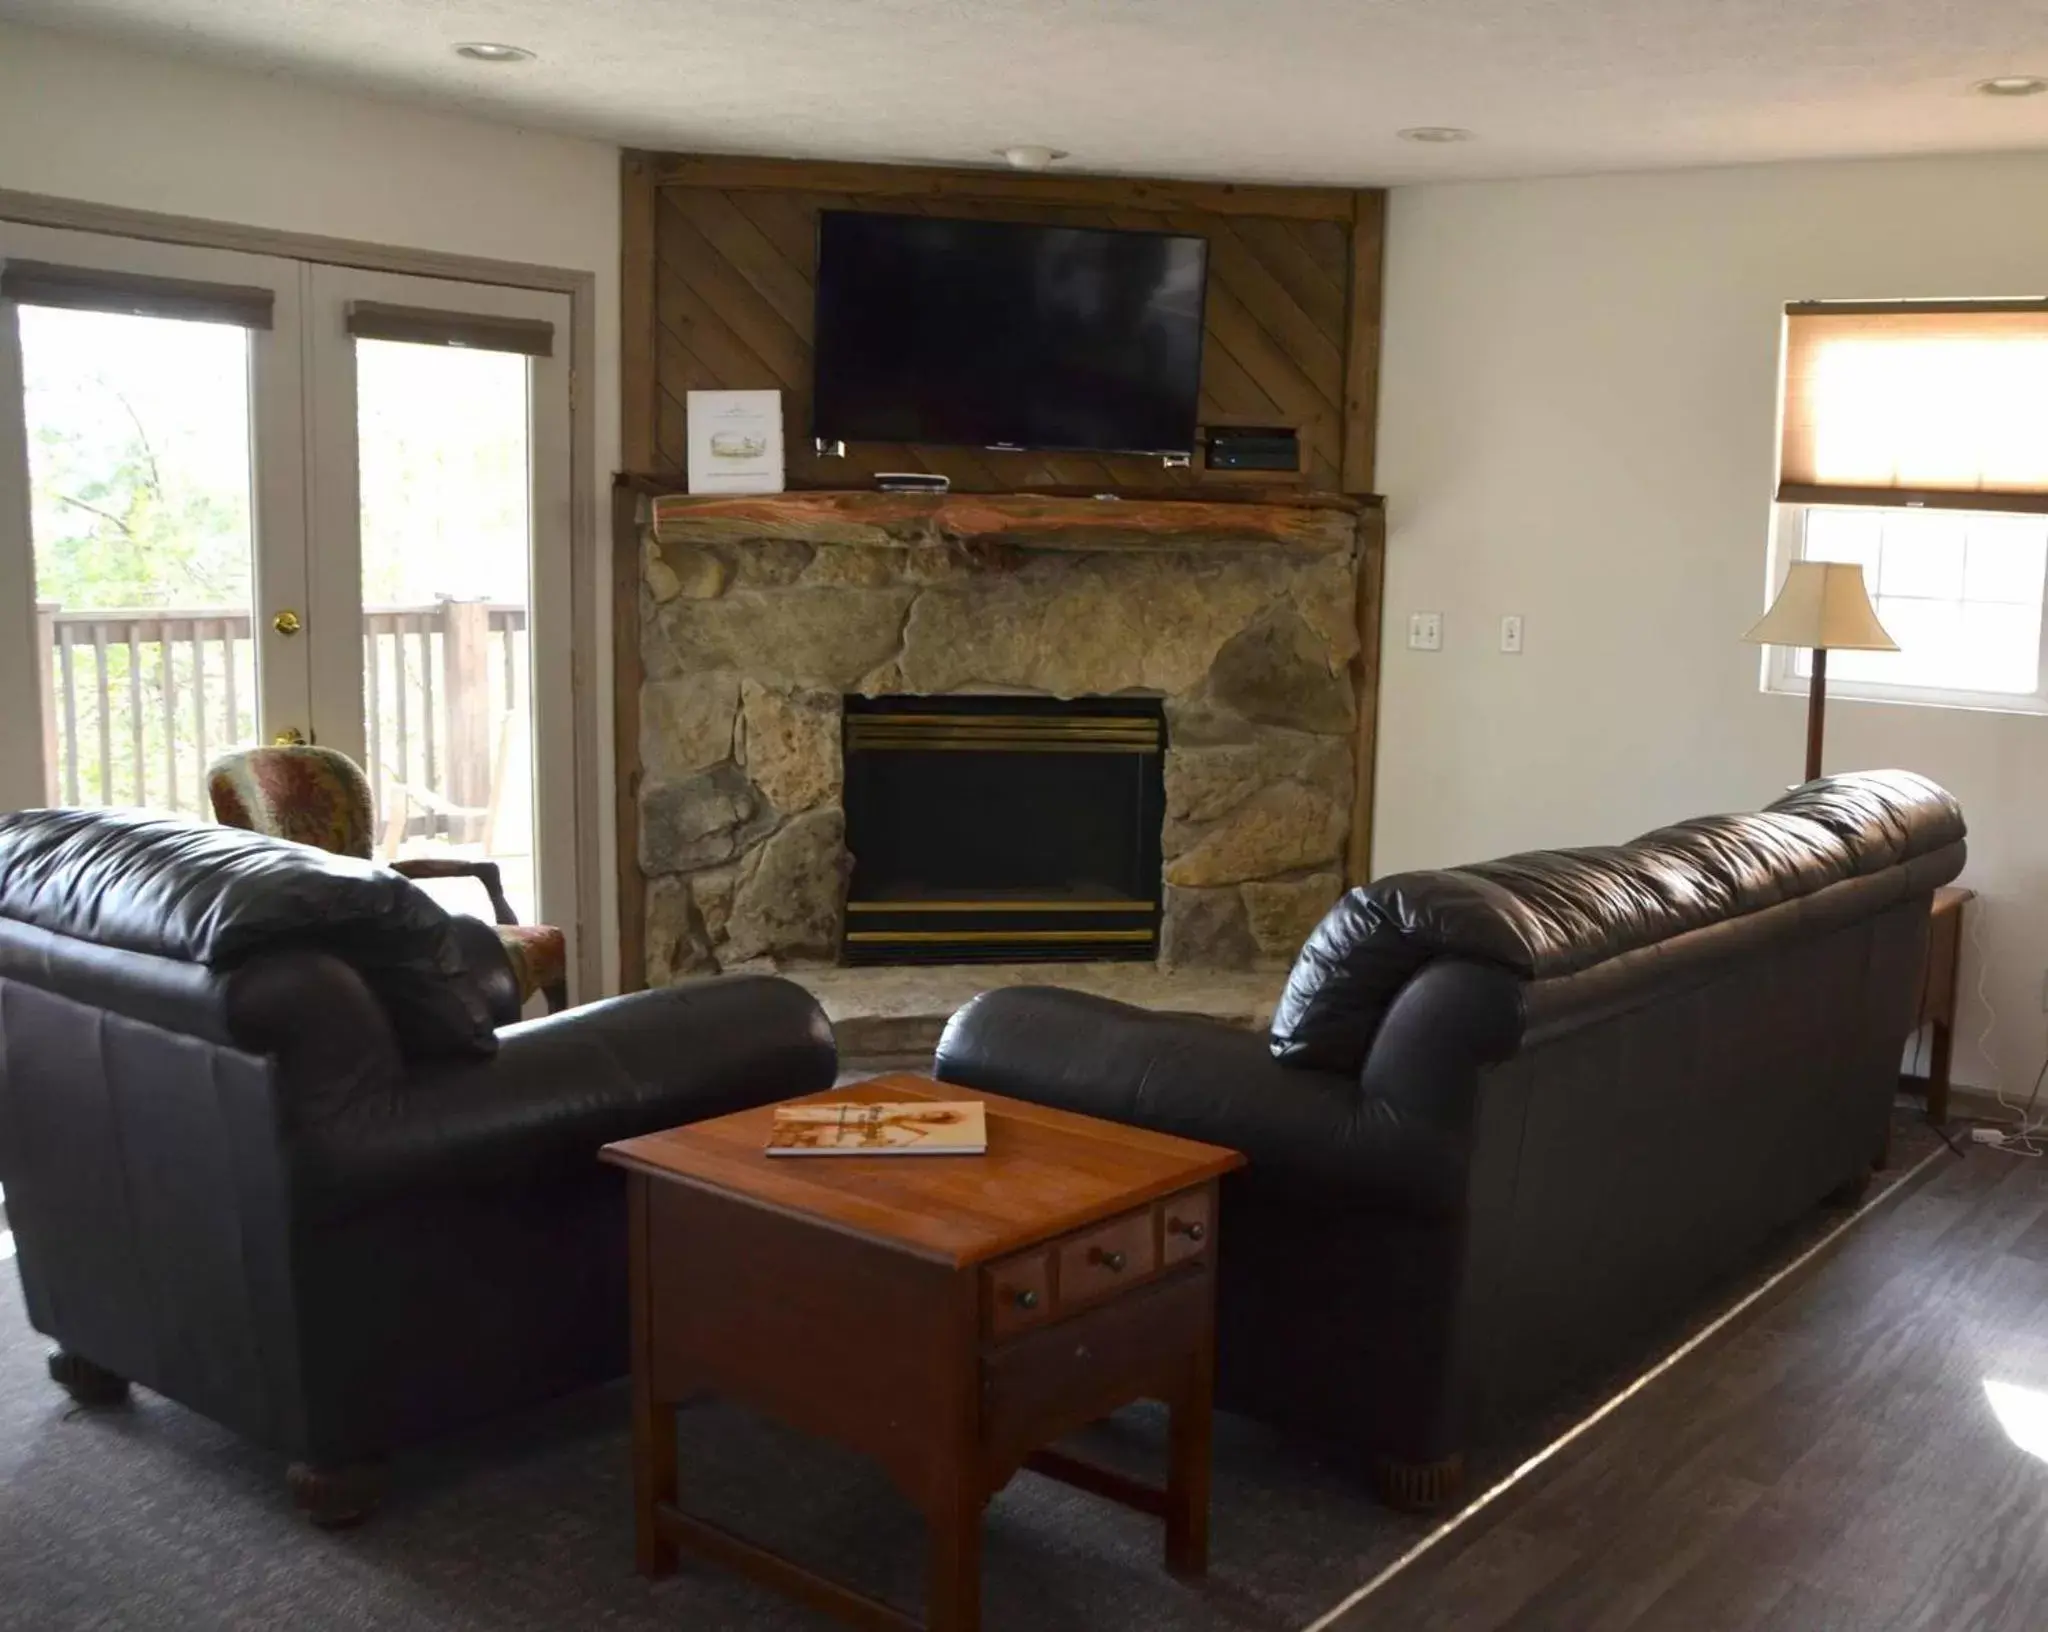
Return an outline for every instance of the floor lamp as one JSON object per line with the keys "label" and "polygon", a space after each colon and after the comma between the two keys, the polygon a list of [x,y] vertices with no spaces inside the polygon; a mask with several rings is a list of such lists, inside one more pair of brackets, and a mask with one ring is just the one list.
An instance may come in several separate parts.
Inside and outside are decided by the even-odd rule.
{"label": "floor lamp", "polygon": [[1812,666],[1809,693],[1805,781],[1821,776],[1827,654],[1830,649],[1893,651],[1900,649],[1878,620],[1865,588],[1863,568],[1858,563],[1794,562],[1772,606],[1744,637],[1749,643],[1811,648]]}

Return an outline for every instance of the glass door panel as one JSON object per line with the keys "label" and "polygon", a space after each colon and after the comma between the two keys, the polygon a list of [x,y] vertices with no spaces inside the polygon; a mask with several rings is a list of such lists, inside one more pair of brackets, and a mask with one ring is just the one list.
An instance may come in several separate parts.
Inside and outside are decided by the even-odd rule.
{"label": "glass door panel", "polygon": [[24,305],[18,308],[43,718],[45,798],[52,804],[144,806],[205,816],[204,768],[222,750],[254,740],[257,718],[248,331],[228,324]]}
{"label": "glass door panel", "polygon": [[[495,861],[517,919],[563,930],[575,987],[578,918],[573,708],[569,370],[570,303],[565,295],[316,265],[307,282],[311,502],[313,737],[366,765],[374,788],[377,856]],[[452,911],[488,913],[476,880],[461,877],[424,884]]]}
{"label": "glass door panel", "polygon": [[213,758],[306,720],[310,672],[296,621],[307,591],[299,265],[290,261],[0,223],[0,511],[0,694],[29,705],[0,712],[0,809],[42,804],[138,806],[210,819],[204,772]]}
{"label": "glass door panel", "polygon": [[355,343],[366,752],[376,801],[379,857],[449,855],[493,860],[520,921],[533,922],[537,912],[529,633],[531,526],[529,360],[515,353],[360,338]]}

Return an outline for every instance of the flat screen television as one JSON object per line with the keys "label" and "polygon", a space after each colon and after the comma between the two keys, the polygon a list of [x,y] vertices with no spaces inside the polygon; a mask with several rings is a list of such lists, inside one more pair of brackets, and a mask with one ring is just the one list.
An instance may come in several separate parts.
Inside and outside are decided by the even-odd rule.
{"label": "flat screen television", "polygon": [[820,216],[816,282],[813,435],[821,441],[864,441],[1147,453],[1187,453],[1194,445],[1201,366],[1207,242],[1198,236],[825,210]]}

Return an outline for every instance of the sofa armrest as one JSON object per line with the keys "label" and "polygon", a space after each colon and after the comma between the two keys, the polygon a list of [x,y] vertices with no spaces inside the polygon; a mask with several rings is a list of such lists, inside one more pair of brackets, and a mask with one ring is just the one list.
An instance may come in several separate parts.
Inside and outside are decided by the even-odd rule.
{"label": "sofa armrest", "polygon": [[303,1217],[353,1213],[390,1195],[537,1182],[591,1169],[605,1143],[831,1087],[838,1067],[830,1025],[813,996],[792,982],[769,976],[719,977],[607,1000],[504,1029],[492,1059],[428,1061],[385,1095],[360,1098],[302,1136],[295,1165]]}
{"label": "sofa armrest", "polygon": [[1015,987],[985,993],[957,1012],[942,1034],[934,1074],[953,1083],[1226,1146],[1244,1153],[1252,1165],[1235,1184],[1348,1205],[1401,1207],[1436,1214],[1452,1213],[1462,1204],[1465,1152],[1462,1141],[1384,1097],[1366,1095],[1352,1077],[1282,1065],[1272,1058],[1266,1036],[1211,1021],[1157,1013],[1086,994],[1050,988]]}
{"label": "sofa armrest", "polygon": [[1477,1117],[1480,1080],[1484,1069],[1513,1057],[1524,1041],[1527,984],[1504,966],[1441,956],[1424,965],[1397,993],[1373,1037],[1361,1073],[1360,1084],[1368,1099],[1384,1102],[1407,1116],[1424,1119],[1461,1141],[1468,1140]]}

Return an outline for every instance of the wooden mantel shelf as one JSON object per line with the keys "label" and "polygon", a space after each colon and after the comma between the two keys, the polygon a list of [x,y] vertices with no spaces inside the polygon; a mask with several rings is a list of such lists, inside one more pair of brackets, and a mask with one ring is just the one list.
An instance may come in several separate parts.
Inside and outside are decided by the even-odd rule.
{"label": "wooden mantel shelf", "polygon": [[933,494],[850,490],[793,492],[747,497],[677,494],[652,499],[652,534],[662,543],[718,542],[750,538],[799,538],[815,544],[882,544],[895,546],[977,540],[1056,550],[1162,549],[1225,545],[1327,552],[1353,544],[1358,515],[1379,502],[1325,494],[1164,496],[961,492]]}

